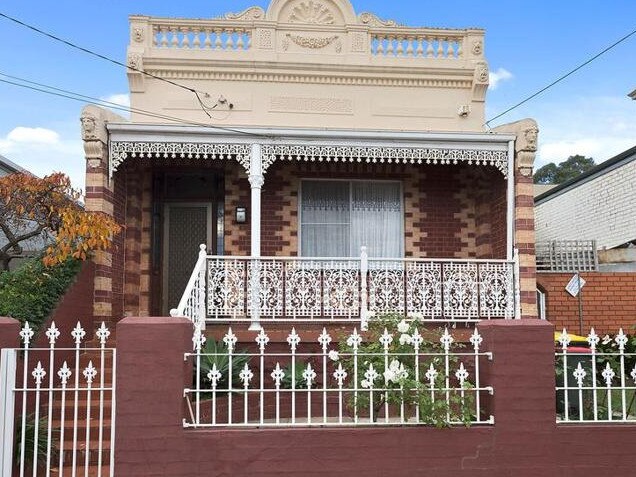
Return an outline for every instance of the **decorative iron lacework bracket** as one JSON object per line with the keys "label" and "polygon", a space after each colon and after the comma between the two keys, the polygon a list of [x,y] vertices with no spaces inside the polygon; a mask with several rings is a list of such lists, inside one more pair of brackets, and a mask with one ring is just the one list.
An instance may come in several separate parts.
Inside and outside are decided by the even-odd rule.
{"label": "decorative iron lacework bracket", "polygon": [[250,170],[251,146],[247,144],[201,143],[186,143],[138,142],[111,142],[110,147],[109,170],[109,180],[127,158],[143,158],[170,159],[174,158],[204,160],[237,160],[249,175]]}
{"label": "decorative iron lacework bracket", "polygon": [[263,174],[277,160],[316,162],[338,162],[384,164],[418,164],[447,165],[465,162],[471,165],[488,165],[496,167],[507,179],[508,171],[508,151],[492,150],[466,149],[389,147],[375,146],[334,146],[280,145],[263,145],[262,163]]}
{"label": "decorative iron lacework bracket", "polygon": [[[275,161],[334,162],[364,163],[371,164],[416,164],[449,165],[463,162],[472,165],[496,167],[506,179],[508,172],[508,151],[498,150],[430,148],[367,146],[273,145],[262,145],[262,170],[264,174]],[[109,178],[111,178],[125,160],[131,158],[151,158],[162,159],[181,158],[203,160],[237,160],[249,175],[251,159],[251,146],[248,144],[152,142],[110,142]]]}

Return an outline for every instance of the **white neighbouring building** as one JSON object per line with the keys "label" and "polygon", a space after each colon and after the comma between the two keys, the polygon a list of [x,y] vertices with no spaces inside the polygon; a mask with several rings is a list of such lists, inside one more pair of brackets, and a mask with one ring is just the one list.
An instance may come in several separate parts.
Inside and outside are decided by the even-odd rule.
{"label": "white neighbouring building", "polygon": [[591,170],[536,197],[535,202],[535,221],[537,242],[594,240],[599,253],[598,261],[601,270],[612,271],[636,271],[636,146],[598,165]]}

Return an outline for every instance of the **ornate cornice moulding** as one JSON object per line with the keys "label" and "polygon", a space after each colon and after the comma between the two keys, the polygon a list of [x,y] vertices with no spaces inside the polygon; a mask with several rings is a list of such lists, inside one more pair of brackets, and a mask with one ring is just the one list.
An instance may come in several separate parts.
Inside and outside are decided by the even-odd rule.
{"label": "ornate cornice moulding", "polygon": [[350,85],[377,86],[446,88],[459,89],[470,89],[473,84],[472,79],[462,79],[444,78],[440,79],[426,78],[392,78],[372,76],[336,75],[318,75],[311,73],[304,74],[238,72],[228,72],[205,70],[175,70],[151,69],[145,68],[147,72],[167,79],[176,80],[182,79],[195,80],[236,81],[288,83],[321,84]]}

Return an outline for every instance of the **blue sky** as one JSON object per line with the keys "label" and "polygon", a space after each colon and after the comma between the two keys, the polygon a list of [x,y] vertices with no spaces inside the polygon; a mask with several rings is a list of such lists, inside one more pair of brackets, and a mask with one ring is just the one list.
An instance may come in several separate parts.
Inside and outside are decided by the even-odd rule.
{"label": "blue sky", "polygon": [[[494,76],[487,100],[487,115],[491,118],[544,86],[636,28],[634,0],[609,0],[605,2],[582,0],[489,1],[481,2],[458,0],[453,2],[352,0],[356,12],[370,11],[408,25],[458,28],[479,27],[486,29],[486,56]],[[573,154],[586,154],[600,162],[636,144],[636,102],[626,96],[636,88],[636,39],[635,35],[599,59],[535,99],[496,121],[493,126],[525,117],[535,117],[541,129],[538,164],[563,160]],[[204,18],[218,16],[230,11],[239,11],[252,5],[267,6],[268,0],[234,0],[222,2],[172,2],[153,0],[100,2],[3,0],[0,11],[125,63],[129,14]],[[41,175],[57,170],[69,173],[77,186],[83,187],[84,166],[79,128],[80,103],[37,93],[0,83],[0,154]],[[124,69],[54,42],[1,18],[0,72],[25,78],[96,97],[125,100],[127,81]]]}

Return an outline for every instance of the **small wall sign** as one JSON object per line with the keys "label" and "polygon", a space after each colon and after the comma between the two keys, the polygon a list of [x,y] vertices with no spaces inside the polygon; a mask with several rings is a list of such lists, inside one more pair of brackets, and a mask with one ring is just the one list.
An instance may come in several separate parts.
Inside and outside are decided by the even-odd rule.
{"label": "small wall sign", "polygon": [[582,288],[586,283],[584,279],[577,274],[575,274],[571,279],[565,288],[565,289],[571,296],[576,297],[579,293]]}

